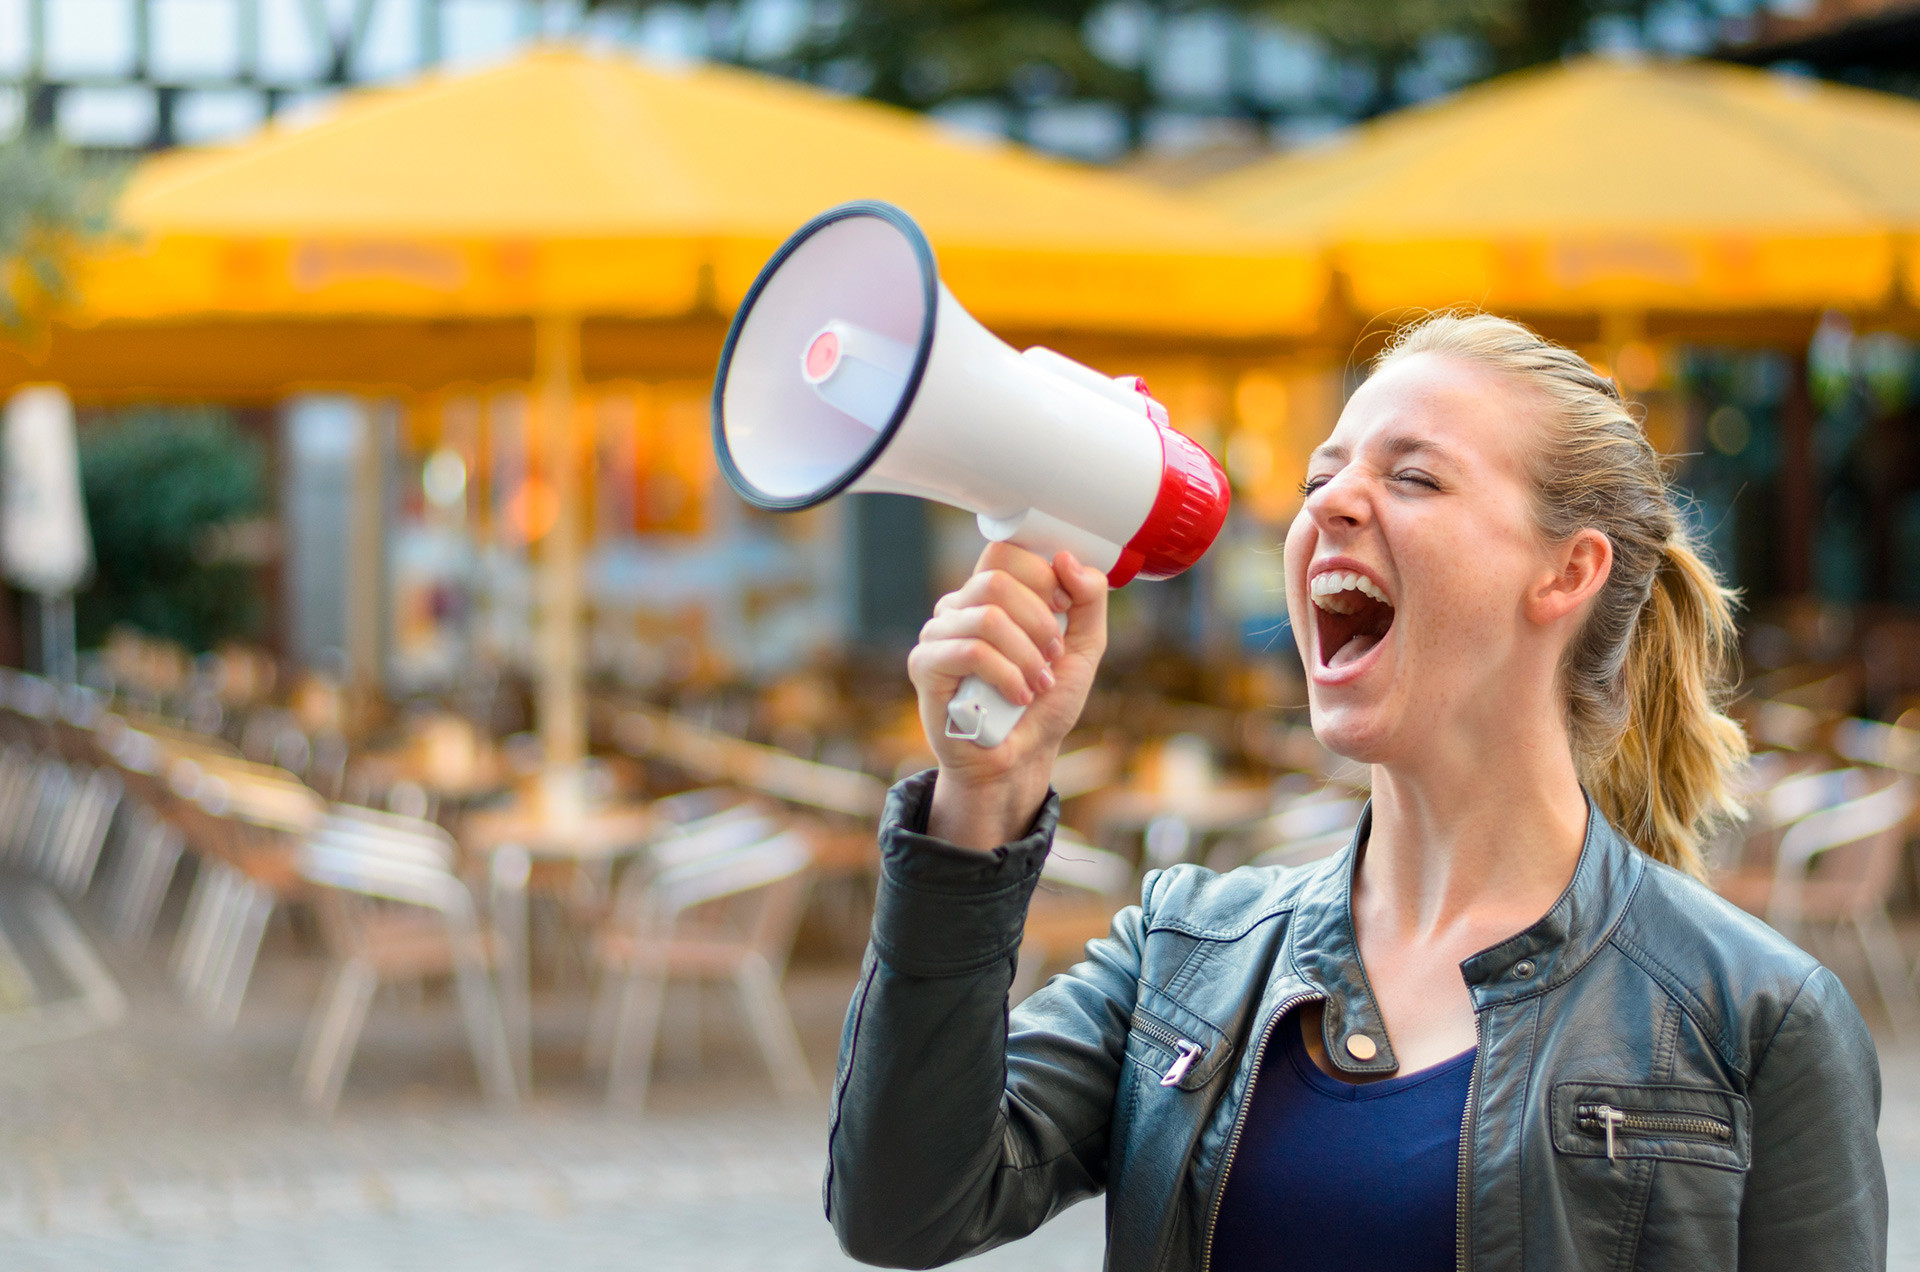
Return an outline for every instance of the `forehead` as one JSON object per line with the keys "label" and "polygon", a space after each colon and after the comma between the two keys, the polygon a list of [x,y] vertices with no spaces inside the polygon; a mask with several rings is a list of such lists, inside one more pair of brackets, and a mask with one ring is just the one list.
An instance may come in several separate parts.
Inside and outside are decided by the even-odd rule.
{"label": "forehead", "polygon": [[1394,359],[1362,384],[1350,399],[1326,445],[1354,456],[1387,446],[1404,451],[1410,442],[1425,442],[1466,468],[1493,468],[1518,475],[1522,470],[1530,419],[1525,393],[1493,370],[1439,354],[1415,353]]}

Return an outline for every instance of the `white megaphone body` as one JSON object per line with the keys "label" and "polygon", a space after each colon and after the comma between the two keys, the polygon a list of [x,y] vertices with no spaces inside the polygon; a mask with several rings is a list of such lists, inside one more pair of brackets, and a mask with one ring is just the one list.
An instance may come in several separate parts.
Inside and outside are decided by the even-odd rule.
{"label": "white megaphone body", "polygon": [[[1132,376],[1116,380],[1042,347],[1018,353],[979,324],[940,283],[930,246],[910,216],[887,204],[862,201],[829,210],[799,230],[770,258],[735,315],[718,369],[714,401],[715,446],[727,480],[748,503],[773,512],[805,509],[845,491],[900,493],[933,500],[975,513],[983,534],[1050,557],[1062,549],[1106,572],[1112,585],[1174,576],[1198,560],[1220,531],[1230,502],[1226,476],[1207,451],[1168,425],[1165,411]],[[998,746],[1024,711],[972,676],[949,703],[947,735]]]}

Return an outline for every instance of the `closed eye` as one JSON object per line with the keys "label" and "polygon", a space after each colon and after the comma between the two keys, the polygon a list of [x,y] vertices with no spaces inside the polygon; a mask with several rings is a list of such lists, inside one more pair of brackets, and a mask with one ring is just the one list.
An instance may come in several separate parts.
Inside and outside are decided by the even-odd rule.
{"label": "closed eye", "polygon": [[1299,493],[1304,497],[1310,496],[1329,482],[1332,477],[1323,475],[1321,476],[1311,477],[1299,485]]}
{"label": "closed eye", "polygon": [[1442,488],[1438,480],[1426,473],[1419,470],[1403,470],[1392,475],[1395,481],[1417,485],[1433,491],[1438,491]]}

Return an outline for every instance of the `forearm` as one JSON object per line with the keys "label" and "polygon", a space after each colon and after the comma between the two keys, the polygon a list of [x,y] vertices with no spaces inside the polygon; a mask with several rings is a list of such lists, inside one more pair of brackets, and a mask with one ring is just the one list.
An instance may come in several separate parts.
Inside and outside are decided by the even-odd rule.
{"label": "forearm", "polygon": [[1046,1217],[992,1194],[1006,1144],[1007,995],[1028,904],[1050,841],[1058,805],[1048,797],[1023,837],[988,853],[969,852],[915,832],[926,820],[930,775],[903,783],[890,798],[872,941],[846,1025],[831,1124],[827,1209],[844,1246],[859,1259],[892,1265],[919,1266],[954,1259],[1023,1234]]}

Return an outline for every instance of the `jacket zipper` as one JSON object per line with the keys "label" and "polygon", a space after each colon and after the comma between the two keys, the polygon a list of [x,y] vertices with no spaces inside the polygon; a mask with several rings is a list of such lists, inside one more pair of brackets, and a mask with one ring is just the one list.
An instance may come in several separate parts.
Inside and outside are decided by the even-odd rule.
{"label": "jacket zipper", "polygon": [[1247,1088],[1237,1112],[1213,1194],[1204,1241],[1201,1272],[1209,1272],[1212,1248],[1219,1210],[1223,1201],[1225,1185],[1251,1103],[1264,1055],[1275,1027],[1292,1009],[1308,1001],[1325,1001],[1320,996],[1304,994],[1283,1001],[1274,1008],[1264,1027],[1252,1059],[1252,1067]]}
{"label": "jacket zipper", "polygon": [[1476,1011],[1474,1017],[1476,1044],[1474,1056],[1470,1066],[1469,1085],[1463,1109],[1457,1162],[1456,1241],[1456,1272],[1470,1272],[1470,1191],[1472,1156],[1472,1121],[1477,1092],[1482,1046],[1480,1014]]}
{"label": "jacket zipper", "polygon": [[1143,1016],[1136,1016],[1133,1028],[1175,1051],[1176,1057],[1158,1083],[1164,1087],[1178,1086],[1186,1077],[1195,1063],[1204,1053],[1204,1048],[1192,1041],[1161,1028],[1158,1024]]}
{"label": "jacket zipper", "polygon": [[1593,1102],[1576,1105],[1576,1121],[1579,1129],[1591,1136],[1605,1136],[1609,1162],[1616,1161],[1616,1134],[1634,1133],[1655,1135],[1676,1134],[1703,1137],[1725,1142],[1732,1139],[1732,1126],[1723,1119],[1704,1114],[1670,1113],[1648,1110],[1627,1110],[1605,1103]]}

